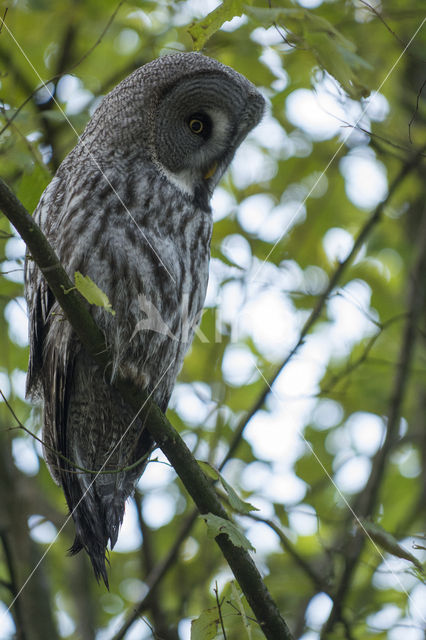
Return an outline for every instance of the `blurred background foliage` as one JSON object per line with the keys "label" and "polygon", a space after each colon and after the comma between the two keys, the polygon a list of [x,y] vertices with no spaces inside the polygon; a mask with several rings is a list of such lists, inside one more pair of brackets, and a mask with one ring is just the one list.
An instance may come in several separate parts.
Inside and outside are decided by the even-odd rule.
{"label": "blurred background foliage", "polygon": [[[295,637],[310,640],[425,639],[425,587],[421,572],[401,548],[424,561],[424,523],[426,490],[425,377],[425,264],[426,242],[425,181],[426,126],[424,101],[426,42],[423,11],[415,0],[258,1],[142,1],[17,0],[1,4],[6,24],[0,32],[0,173],[30,211],[104,94],[137,67],[160,55],[197,48],[241,72],[260,88],[270,104],[263,122],[244,144],[213,198],[215,222],[209,291],[200,329],[180,376],[168,414],[198,458],[219,467],[237,492],[260,510],[237,518],[256,550],[254,557]],[[42,460],[40,444],[19,426],[18,420],[40,438],[40,413],[25,402],[24,391],[28,352],[23,280],[24,246],[4,217],[0,217],[0,389],[0,638],[139,639],[189,639],[192,619],[204,616],[192,629],[193,638],[223,638],[217,615],[220,606],[228,640],[263,637],[258,628],[240,613],[249,609],[230,580],[230,572],[172,469],[156,452],[129,505],[117,550],[111,553],[110,593],[97,586],[85,557],[66,557],[73,538],[61,490],[54,485]],[[38,567],[9,614],[6,609],[39,561]]]}

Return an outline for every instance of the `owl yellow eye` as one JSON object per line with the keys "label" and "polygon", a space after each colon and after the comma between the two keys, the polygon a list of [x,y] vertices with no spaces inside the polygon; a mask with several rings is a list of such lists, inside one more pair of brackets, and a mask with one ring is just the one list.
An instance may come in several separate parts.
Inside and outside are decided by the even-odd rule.
{"label": "owl yellow eye", "polygon": [[190,115],[187,121],[187,125],[192,133],[206,140],[210,137],[212,130],[212,121],[209,115],[205,113],[201,112],[197,112]]}
{"label": "owl yellow eye", "polygon": [[196,134],[201,134],[204,128],[204,125],[202,121],[198,119],[194,118],[189,121],[189,126],[192,132]]}

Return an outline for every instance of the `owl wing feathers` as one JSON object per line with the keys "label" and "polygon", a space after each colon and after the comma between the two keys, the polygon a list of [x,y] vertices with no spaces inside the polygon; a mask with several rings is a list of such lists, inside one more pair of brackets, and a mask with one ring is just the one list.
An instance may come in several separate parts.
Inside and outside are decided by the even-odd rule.
{"label": "owl wing feathers", "polygon": [[[65,434],[61,432],[66,421],[67,400],[69,396],[69,381],[71,380],[73,363],[72,350],[62,338],[62,346],[66,346],[62,353],[62,358],[66,363],[65,367],[55,366],[59,350],[54,355],[54,365],[51,359],[46,358],[50,325],[54,314],[62,315],[61,310],[40,270],[27,251],[25,267],[25,292],[29,313],[29,338],[30,350],[26,389],[27,396],[34,400],[44,400],[44,424],[43,429],[44,455],[55,483],[61,484],[60,469],[62,464],[55,451],[63,453],[63,443],[66,438]],[[56,176],[44,192],[34,213],[34,219],[53,246],[52,227],[61,204],[60,186],[61,182]],[[50,362],[49,371],[46,362]]]}
{"label": "owl wing feathers", "polygon": [[27,262],[26,267],[28,270],[27,282],[31,280],[31,288],[27,286],[27,292],[31,290],[31,299],[27,300],[31,312],[29,317],[30,349],[26,388],[27,394],[31,397],[35,397],[40,383],[39,376],[42,367],[43,337],[44,329],[50,310],[54,303],[54,298],[46,282],[41,276],[37,268],[33,265],[29,266],[31,258],[27,256]]}
{"label": "owl wing feathers", "polygon": [[[40,271],[27,251],[25,263],[25,294],[29,311],[29,342],[30,348],[29,361],[26,385],[26,392],[29,397],[35,399],[39,394],[41,381],[39,377],[42,368],[43,356],[43,339],[45,326],[51,309],[55,301],[54,297]],[[50,221],[55,210],[51,207],[51,203],[55,189],[53,180],[44,192],[34,213],[34,219],[48,237],[48,229],[44,228],[42,221],[47,219]]]}
{"label": "owl wing feathers", "polygon": [[[75,524],[76,536],[70,551],[71,556],[85,548],[91,559],[96,579],[102,578],[108,587],[106,548],[109,542],[111,549],[115,545],[124,513],[125,502],[146,465],[146,458],[152,448],[152,439],[118,393],[109,384],[100,370],[82,348],[40,271],[28,254],[25,267],[26,295],[29,311],[30,354],[27,381],[27,395],[34,400],[42,399],[44,411],[43,431],[44,455],[52,477],[62,488]],[[69,262],[65,257],[69,254],[59,242],[55,227],[59,218],[64,225],[69,220],[69,202],[60,197],[67,182],[68,172],[63,172],[61,180],[55,179],[44,193],[34,215],[43,232],[57,251],[70,276]],[[72,270],[83,269],[84,261],[79,264],[76,249],[73,253]],[[142,462],[126,472],[117,470],[134,464],[138,459]],[[90,246],[85,247],[83,241],[80,245],[81,256],[85,255]],[[92,471],[100,471],[100,475],[83,472],[78,467]]]}

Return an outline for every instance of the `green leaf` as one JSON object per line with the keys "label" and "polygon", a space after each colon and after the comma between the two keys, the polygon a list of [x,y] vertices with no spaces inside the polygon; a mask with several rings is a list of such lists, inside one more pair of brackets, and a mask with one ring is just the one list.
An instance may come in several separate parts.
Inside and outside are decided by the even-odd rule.
{"label": "green leaf", "polygon": [[229,503],[232,509],[239,513],[244,515],[249,513],[252,511],[257,511],[258,509],[249,503],[241,499],[233,488],[225,479],[215,467],[209,463],[204,461],[197,460],[198,463],[202,468],[206,475],[214,480],[220,480],[221,483],[228,496]]}
{"label": "green leaf", "polygon": [[58,124],[63,124],[65,119],[64,113],[62,111],[54,109],[49,109],[45,111],[44,110],[43,116],[45,119],[53,123]]}
{"label": "green leaf", "polygon": [[255,550],[254,548],[236,524],[228,520],[222,518],[211,513],[209,513],[202,516],[207,525],[209,537],[215,538],[221,534],[226,534],[234,545],[247,550]]}
{"label": "green leaf", "polygon": [[258,509],[249,503],[242,500],[237,494],[231,485],[220,474],[220,479],[221,483],[225,490],[228,496],[229,502],[232,508],[239,513],[243,514],[247,514],[253,511],[257,511]]}
{"label": "green leaf", "polygon": [[286,8],[274,9],[264,9],[245,7],[246,11],[262,24],[268,26],[272,23],[279,23],[285,30],[288,41],[311,51],[321,68],[334,77],[341,86],[352,98],[357,99],[368,96],[369,91],[360,81],[355,71],[361,67],[371,69],[371,65],[355,53],[356,49],[355,45],[341,34],[328,20],[310,11],[303,9]]}
{"label": "green leaf", "polygon": [[208,14],[205,18],[198,22],[191,25],[188,29],[188,31],[193,41],[195,50],[201,50],[209,39],[220,29],[224,22],[228,21],[237,16],[241,16],[243,12],[243,4],[242,0],[225,0],[218,7]]}
{"label": "green leaf", "polygon": [[219,472],[208,462],[200,460],[196,460],[204,472],[207,476],[214,480],[218,480],[220,476]]}
{"label": "green leaf", "polygon": [[199,617],[191,622],[191,640],[213,640],[217,633],[217,629],[219,620],[218,615],[218,609],[215,607],[203,611]]}
{"label": "green leaf", "polygon": [[358,525],[358,527],[372,539],[375,543],[394,556],[407,560],[414,564],[419,571],[423,574],[423,569],[422,565],[416,557],[399,544],[398,540],[391,534],[377,524],[369,521],[365,520],[361,522],[362,526]]}
{"label": "green leaf", "polygon": [[106,294],[93,282],[89,276],[83,276],[79,271],[75,271],[75,285],[77,289],[86,300],[90,303],[103,308],[108,312],[115,316],[115,311],[113,310]]}
{"label": "green leaf", "polygon": [[353,98],[357,99],[363,96],[365,92],[361,91],[357,88],[357,79],[353,70],[344,55],[344,49],[337,40],[333,38],[332,34],[320,33],[311,33],[307,32],[305,39],[318,62],[320,66],[336,79],[344,90]]}
{"label": "green leaf", "polygon": [[231,591],[232,595],[231,602],[235,603],[241,615],[242,620],[244,625],[244,627],[247,633],[248,640],[252,640],[251,626],[250,622],[247,617],[244,607],[241,595],[236,585],[235,581],[232,580],[230,584],[231,584]]}
{"label": "green leaf", "polygon": [[267,8],[251,7],[245,4],[244,8],[245,12],[250,15],[260,23],[270,26],[272,23],[280,21],[286,21],[285,25],[283,25],[286,30],[290,30],[290,19],[295,21],[291,26],[294,28],[298,21],[302,21],[304,16],[305,10],[301,8]]}
{"label": "green leaf", "polygon": [[33,212],[39,201],[42,193],[51,179],[50,175],[47,168],[42,168],[39,164],[35,164],[32,173],[24,173],[17,190],[17,196],[29,212]]}

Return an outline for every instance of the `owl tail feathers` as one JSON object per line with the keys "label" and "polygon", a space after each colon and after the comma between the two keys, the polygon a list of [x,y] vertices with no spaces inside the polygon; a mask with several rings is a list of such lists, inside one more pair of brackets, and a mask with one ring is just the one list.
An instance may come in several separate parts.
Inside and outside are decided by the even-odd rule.
{"label": "owl tail feathers", "polygon": [[107,501],[89,491],[79,500],[71,511],[75,526],[76,534],[74,542],[69,551],[69,555],[74,555],[84,549],[88,554],[92,564],[95,576],[98,582],[102,579],[109,590],[109,584],[107,572],[107,564],[109,567],[108,552],[108,542],[111,549],[115,546],[124,514],[125,496],[117,496]]}
{"label": "owl tail feathers", "polygon": [[75,555],[84,549],[88,554],[90,558],[96,579],[99,584],[101,578],[109,591],[109,583],[107,571],[107,564],[110,564],[107,555],[107,548],[100,544],[95,545],[91,544],[90,547],[82,542],[80,537],[76,535],[74,542],[70,549],[68,550],[68,554],[71,556]]}

